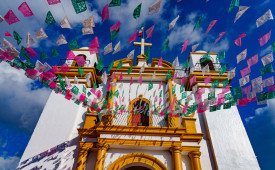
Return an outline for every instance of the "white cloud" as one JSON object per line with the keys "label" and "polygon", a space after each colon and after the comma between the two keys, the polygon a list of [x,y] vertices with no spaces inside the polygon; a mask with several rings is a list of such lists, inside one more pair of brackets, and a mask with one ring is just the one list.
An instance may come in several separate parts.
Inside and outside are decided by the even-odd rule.
{"label": "white cloud", "polygon": [[207,51],[210,50],[211,47],[211,52],[217,52],[217,53],[221,51],[227,51],[229,48],[229,40],[227,38],[223,38],[225,39],[222,39],[216,44],[212,47],[213,43],[212,41],[211,43],[207,42],[203,43],[203,50]]}
{"label": "white cloud", "polygon": [[20,158],[15,156],[11,157],[3,158],[5,157],[0,157],[0,169],[5,170],[11,170],[16,169],[18,164],[20,160]]}
{"label": "white cloud", "polygon": [[51,90],[47,88],[41,88],[31,89],[32,87],[33,80],[27,78],[24,74],[24,70],[17,70],[11,67],[6,63],[2,62],[0,65],[1,78],[0,81],[0,92],[1,96],[0,101],[0,120],[6,123],[11,124],[20,129],[26,132],[31,133],[37,122],[43,108],[46,102]]}

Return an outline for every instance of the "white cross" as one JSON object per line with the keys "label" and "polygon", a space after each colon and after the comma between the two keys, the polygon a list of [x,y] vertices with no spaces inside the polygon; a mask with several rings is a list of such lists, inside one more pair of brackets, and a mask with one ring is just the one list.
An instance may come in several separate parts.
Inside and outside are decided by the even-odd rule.
{"label": "white cross", "polygon": [[134,44],[132,45],[137,46],[141,46],[141,54],[144,54],[144,47],[152,47],[152,44],[150,43],[145,43],[144,37],[143,39],[142,37],[141,42],[134,42]]}

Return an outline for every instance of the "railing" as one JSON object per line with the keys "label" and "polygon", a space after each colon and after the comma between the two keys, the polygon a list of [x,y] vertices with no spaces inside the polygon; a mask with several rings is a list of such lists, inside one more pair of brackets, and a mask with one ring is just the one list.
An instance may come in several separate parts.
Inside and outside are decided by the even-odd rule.
{"label": "railing", "polygon": [[[209,69],[211,70],[215,69],[213,70],[218,71],[221,67],[226,66],[226,71],[229,71],[230,69],[228,64],[226,63],[211,63],[212,66],[213,64],[213,68],[211,69],[210,63],[209,65]],[[190,69],[197,70],[202,70],[203,67],[202,67],[201,63],[196,63],[194,67]]]}
{"label": "railing", "polygon": [[[57,64],[60,66],[64,64],[65,62],[69,65],[67,66],[73,66],[71,65],[75,62],[74,61],[76,62],[76,60],[75,59],[71,60],[65,59],[60,59],[59,63]],[[83,64],[85,65],[81,67],[90,67],[88,66],[92,67],[94,66],[90,66],[90,62],[91,64],[90,60],[86,60],[86,64]],[[77,67],[77,62],[76,64]]]}

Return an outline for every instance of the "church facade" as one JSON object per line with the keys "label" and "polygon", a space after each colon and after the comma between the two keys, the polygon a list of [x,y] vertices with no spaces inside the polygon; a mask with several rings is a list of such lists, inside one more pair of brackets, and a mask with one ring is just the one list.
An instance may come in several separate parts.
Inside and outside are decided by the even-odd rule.
{"label": "church facade", "polygon": [[[209,65],[210,71],[204,74],[201,59],[207,53],[203,51],[189,53],[189,66],[184,71],[165,60],[159,66],[159,59],[152,59],[150,64],[145,58],[144,45],[135,65],[133,59],[124,59],[115,61],[110,73],[106,85],[101,79],[103,73],[97,70],[98,56],[94,54],[90,55],[89,50],[85,48],[74,50],[75,56],[81,55],[85,57],[86,63],[83,76],[79,75],[77,64],[73,61],[66,61],[71,68],[67,73],[57,72],[62,77],[67,80],[66,84],[71,89],[75,86],[81,91],[90,91],[93,85],[96,84],[98,93],[91,93],[90,99],[96,98],[92,104],[100,107],[87,108],[76,104],[79,94],[71,93],[71,100],[67,100],[56,91],[51,93],[31,138],[18,166],[18,169],[69,169],[86,170],[90,169],[101,170],[138,170],[198,170],[203,169],[208,170],[213,169],[256,170],[260,168],[239,114],[237,106],[232,106],[226,109],[222,108],[211,112],[208,107],[216,103],[209,102],[204,111],[196,111],[189,114],[179,114],[185,109],[187,104],[191,106],[209,100],[208,94],[214,92],[214,98],[223,93],[222,81],[228,78],[228,71],[220,76],[218,70],[222,64],[216,62],[217,53],[210,53],[210,59],[203,63]],[[211,74],[211,82],[219,79],[218,88],[212,89],[211,85],[205,85],[204,79]],[[106,109],[99,111],[99,108],[107,101]],[[191,79],[196,75],[196,82],[191,84]],[[170,108],[165,112],[161,111],[162,107]],[[170,71],[171,77],[167,79],[167,71]],[[202,97],[195,97],[199,91]],[[117,67],[121,61],[123,68]],[[183,75],[187,78],[182,82]],[[131,73],[126,72],[131,68]]]}

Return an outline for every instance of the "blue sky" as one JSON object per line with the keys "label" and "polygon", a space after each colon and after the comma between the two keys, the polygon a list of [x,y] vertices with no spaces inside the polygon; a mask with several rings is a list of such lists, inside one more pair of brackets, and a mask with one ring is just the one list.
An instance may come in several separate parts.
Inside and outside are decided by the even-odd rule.
{"label": "blue sky", "polygon": [[[71,1],[65,0],[60,4],[50,6],[46,4],[46,0],[33,1],[29,0],[26,1],[34,13],[32,17],[25,18],[16,8],[24,1],[20,0],[0,0],[0,15],[4,16],[11,8],[21,21],[9,26],[5,21],[0,24],[0,36],[5,38],[9,41],[19,50],[22,46],[17,46],[13,38],[3,36],[7,30],[11,33],[15,30],[23,37],[22,45],[26,46],[27,31],[34,35],[42,26],[50,38],[42,40],[32,46],[39,54],[43,49],[49,56],[53,47],[57,48],[61,55],[60,57],[44,60],[51,65],[57,65],[60,59],[66,59],[66,53],[69,49],[67,45],[57,46],[55,43],[61,33],[65,35],[68,42],[76,38],[81,47],[87,47],[95,36],[99,37],[100,49],[100,54],[103,58],[105,67],[109,65],[111,61],[125,58],[130,51],[135,49],[135,57],[140,53],[140,48],[127,43],[128,38],[134,33],[141,24],[145,22],[145,31],[155,23],[155,29],[152,38],[147,39],[146,42],[151,42],[153,46],[150,51],[150,58],[161,58],[171,62],[178,56],[180,64],[187,60],[192,45],[202,42],[196,50],[211,50],[211,52],[220,52],[226,50],[226,59],[222,62],[228,62],[231,69],[236,67],[236,76],[231,83],[233,87],[238,85],[238,81],[241,76],[239,71],[247,66],[246,61],[242,61],[237,66],[236,55],[247,48],[248,52],[247,59],[257,53],[260,58],[272,51],[271,44],[275,39],[272,31],[271,38],[266,45],[260,47],[257,39],[274,27],[274,20],[269,21],[260,27],[256,28],[256,20],[268,10],[275,6],[275,1],[269,0],[240,0],[240,6],[251,6],[234,25],[234,18],[239,8],[234,7],[231,13],[227,13],[230,1],[211,0],[207,3],[203,0],[182,1],[178,3],[174,0],[163,0],[159,14],[148,15],[148,8],[157,0],[147,0],[142,2],[141,17],[137,20],[132,17],[133,10],[141,2],[133,0],[122,0],[122,6],[109,8],[110,18],[103,22],[100,16],[100,12],[108,1],[87,1],[88,10],[77,15],[73,9]],[[41,86],[38,81],[33,81],[25,77],[23,72],[12,68],[5,63],[0,63],[0,70],[1,75],[0,84],[0,127],[1,131],[0,138],[0,168],[10,168],[14,167],[15,162],[19,160],[26,146],[50,92],[47,88]],[[274,165],[275,153],[275,116],[272,111],[275,101],[269,101],[268,105],[259,106],[254,102],[243,107],[239,107],[239,111],[259,162],[262,169],[271,169]],[[113,46],[120,41],[122,50],[114,55],[110,54],[103,55],[104,47],[111,42],[109,27],[121,20],[121,29],[117,37],[112,41]],[[96,26],[93,35],[81,35],[82,23],[90,14],[94,16]],[[46,14],[50,9],[57,23],[48,28],[44,21]],[[250,80],[260,76],[261,60],[251,68]],[[60,28],[59,23],[67,15],[72,26],[72,30]],[[213,28],[204,39],[203,36],[211,20],[219,20]],[[244,32],[248,35],[242,39],[242,47],[235,46],[234,40]],[[180,17],[174,28],[169,31],[169,24],[178,14]],[[196,22],[203,13],[202,25],[193,32],[193,28]],[[228,31],[222,39],[213,47],[213,44],[219,33]],[[188,49],[180,55],[182,44],[189,38]],[[166,39],[170,40],[169,47],[166,52],[160,53]],[[263,76],[263,79],[273,76],[273,73]],[[36,56],[33,61],[40,59]]]}

